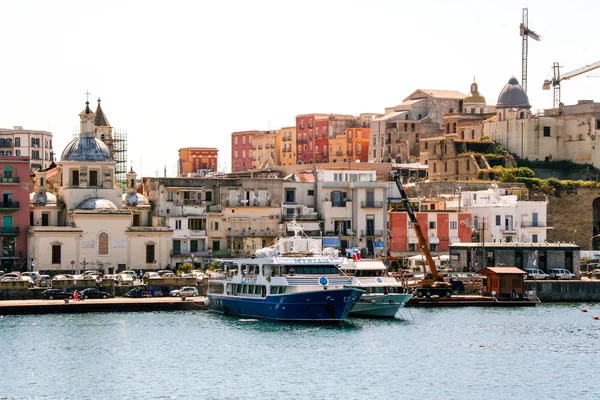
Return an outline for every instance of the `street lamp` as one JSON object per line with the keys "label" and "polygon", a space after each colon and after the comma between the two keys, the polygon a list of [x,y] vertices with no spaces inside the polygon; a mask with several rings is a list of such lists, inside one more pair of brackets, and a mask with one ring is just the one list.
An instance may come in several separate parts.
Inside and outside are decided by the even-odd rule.
{"label": "street lamp", "polygon": [[600,234],[599,234],[592,236],[590,239],[590,261],[593,257],[593,239],[597,237],[600,237]]}
{"label": "street lamp", "polygon": [[575,234],[577,231],[577,230],[576,228],[573,232],[572,237],[572,243],[575,243],[574,238]]}

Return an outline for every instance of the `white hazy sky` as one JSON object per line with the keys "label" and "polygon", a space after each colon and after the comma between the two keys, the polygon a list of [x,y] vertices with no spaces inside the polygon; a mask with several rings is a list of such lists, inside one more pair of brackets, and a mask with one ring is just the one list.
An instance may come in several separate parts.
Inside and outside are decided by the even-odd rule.
{"label": "white hazy sky", "polygon": [[[236,131],[294,126],[296,115],[310,112],[356,114],[363,112],[379,112],[398,103],[416,89],[446,89],[468,93],[474,75],[488,104],[495,104],[500,91],[513,74],[521,81],[521,39],[519,32],[523,6],[529,8],[529,27],[543,36],[541,42],[530,40],[528,93],[534,110],[552,107],[552,91],[542,91],[542,82],[551,76],[551,63],[558,61],[566,72],[600,60],[597,26],[600,13],[600,0],[531,0],[525,3],[510,0],[499,2],[454,0],[274,1],[258,0],[184,1],[120,0],[96,1],[0,0],[0,127],[9,128],[15,125],[52,132],[58,158],[77,128],[88,90],[92,107],[99,96],[112,127],[128,131],[128,156],[139,175],[152,176],[166,168],[168,175],[174,175],[178,148],[191,146],[218,147],[221,169],[231,170],[230,133]],[[587,76],[600,75],[600,70],[562,83],[562,101],[569,105],[580,99],[599,100],[600,79]]]}

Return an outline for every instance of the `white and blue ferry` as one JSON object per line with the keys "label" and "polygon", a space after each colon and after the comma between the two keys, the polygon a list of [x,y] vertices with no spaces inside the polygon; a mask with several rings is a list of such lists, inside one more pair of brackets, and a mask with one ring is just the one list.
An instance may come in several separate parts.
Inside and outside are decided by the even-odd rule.
{"label": "white and blue ferry", "polygon": [[344,321],[363,293],[360,289],[346,287],[352,283],[352,278],[342,274],[337,265],[343,261],[335,249],[328,248],[321,250],[313,240],[303,235],[302,228],[293,221],[287,225],[294,231],[294,236],[281,238],[273,246],[255,251],[257,257],[231,260],[227,262],[222,277],[209,279],[207,297],[207,302],[209,309],[231,315],[283,321],[314,322],[334,323]]}

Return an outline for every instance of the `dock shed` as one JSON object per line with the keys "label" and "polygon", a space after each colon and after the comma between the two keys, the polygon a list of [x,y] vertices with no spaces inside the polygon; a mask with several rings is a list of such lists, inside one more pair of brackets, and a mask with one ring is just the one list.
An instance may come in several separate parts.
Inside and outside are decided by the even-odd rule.
{"label": "dock shed", "polygon": [[545,243],[499,242],[455,243],[450,245],[450,261],[454,270],[464,272],[476,272],[487,267],[513,266],[524,270],[528,268],[536,268],[548,273],[553,268],[564,268],[579,276],[580,272],[580,247],[573,243]]}
{"label": "dock shed", "polygon": [[499,298],[522,299],[525,292],[524,287],[524,277],[527,272],[515,267],[488,267],[479,272],[487,278],[484,279],[482,291],[484,295],[495,295],[495,297]]}

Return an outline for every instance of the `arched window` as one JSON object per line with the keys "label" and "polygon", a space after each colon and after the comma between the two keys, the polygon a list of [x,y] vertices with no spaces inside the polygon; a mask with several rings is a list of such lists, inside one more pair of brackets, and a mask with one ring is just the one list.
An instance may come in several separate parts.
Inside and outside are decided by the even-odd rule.
{"label": "arched window", "polygon": [[522,112],[520,112],[520,117],[518,118],[523,119],[525,118],[525,114],[522,110]]}
{"label": "arched window", "polygon": [[502,121],[501,114],[499,111],[498,116],[498,121]]}
{"label": "arched window", "polygon": [[566,141],[572,141],[572,139],[573,141],[572,136],[568,135],[566,138]]}
{"label": "arched window", "polygon": [[108,255],[109,253],[109,237],[108,233],[104,232],[101,232],[98,236],[98,254],[101,255]]}
{"label": "arched window", "polygon": [[582,134],[580,134],[577,136],[577,140],[584,140],[584,138]]}

